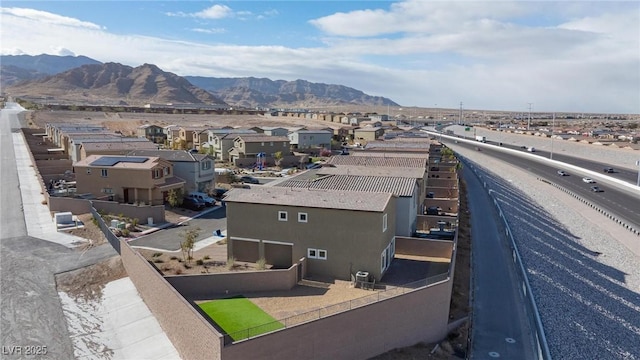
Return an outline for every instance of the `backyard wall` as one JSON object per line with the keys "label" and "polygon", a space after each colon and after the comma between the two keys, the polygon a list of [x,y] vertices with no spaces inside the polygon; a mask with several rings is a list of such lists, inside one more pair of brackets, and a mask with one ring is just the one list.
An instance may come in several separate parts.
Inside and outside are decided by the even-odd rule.
{"label": "backyard wall", "polygon": [[428,231],[433,228],[438,228],[438,221],[445,221],[445,229],[450,229],[456,226],[457,221],[457,217],[447,216],[425,215],[418,215],[416,221],[416,230]]}
{"label": "backyard wall", "polygon": [[454,245],[454,241],[417,238],[401,237],[396,236],[396,254],[407,255],[416,255],[451,259],[453,255]]}
{"label": "backyard wall", "polygon": [[458,199],[446,199],[430,198],[426,198],[424,201],[425,208],[432,207],[438,207],[442,208],[442,211],[446,213],[458,213],[458,203],[459,203]]}
{"label": "backyard wall", "polygon": [[208,322],[163,278],[151,264],[125,242],[121,240],[120,245],[122,262],[130,278],[136,287],[138,292],[157,320],[183,359],[187,360],[206,359],[220,359],[222,344],[222,335]]}
{"label": "backyard wall", "polygon": [[222,349],[222,359],[232,359],[366,359],[400,347],[410,346],[420,342],[436,342],[441,340],[447,335],[447,328],[452,278],[448,280],[398,296],[307,323],[247,340],[228,345]]}
{"label": "backyard wall", "polygon": [[433,192],[434,194],[434,198],[457,198],[460,191],[456,188],[440,187],[429,186],[426,190],[427,194],[429,192]]}
{"label": "backyard wall", "polygon": [[236,294],[244,292],[276,291],[289,290],[297,284],[298,265],[294,264],[293,266],[285,270],[251,271],[243,271],[200,275],[188,275],[166,276],[165,279],[180,293],[186,298],[190,300],[194,300],[209,299],[213,296],[224,294]]}
{"label": "backyard wall", "polygon": [[444,178],[436,178],[428,177],[426,187],[429,192],[428,188],[433,187],[434,187],[457,188],[458,182],[457,178],[448,179]]}

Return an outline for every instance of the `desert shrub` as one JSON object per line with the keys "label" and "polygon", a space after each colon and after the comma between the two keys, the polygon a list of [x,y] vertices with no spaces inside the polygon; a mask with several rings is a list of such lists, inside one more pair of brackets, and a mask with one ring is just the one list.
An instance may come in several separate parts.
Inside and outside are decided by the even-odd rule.
{"label": "desert shrub", "polygon": [[176,268],[175,270],[175,274],[178,275],[182,274],[182,272],[183,272],[181,268]]}
{"label": "desert shrub", "polygon": [[206,255],[202,258],[205,260],[211,259],[210,258],[210,256],[208,255]]}
{"label": "desert shrub", "polygon": [[163,255],[163,253],[161,252],[156,252],[154,253],[153,253],[152,257],[158,257]]}
{"label": "desert shrub", "polygon": [[178,257],[176,256],[172,256],[171,255],[170,260],[178,260]]}
{"label": "desert shrub", "polygon": [[233,269],[233,268],[235,265],[236,259],[233,257],[229,257],[227,261],[226,268],[229,270]]}
{"label": "desert shrub", "polygon": [[204,265],[204,261],[202,259],[198,259],[196,262],[196,265]]}
{"label": "desert shrub", "polygon": [[126,229],[123,229],[121,230],[122,236],[127,237],[130,235],[130,230]]}
{"label": "desert shrub", "polygon": [[165,262],[161,259],[157,258],[152,261],[155,263],[163,263]]}
{"label": "desert shrub", "polygon": [[266,268],[266,259],[262,258],[260,258],[256,263],[256,265],[257,269],[261,270],[265,270]]}

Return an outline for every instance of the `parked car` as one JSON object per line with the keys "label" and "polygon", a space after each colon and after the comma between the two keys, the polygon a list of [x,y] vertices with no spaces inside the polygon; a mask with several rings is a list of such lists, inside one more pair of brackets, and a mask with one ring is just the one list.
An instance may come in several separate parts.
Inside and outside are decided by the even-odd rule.
{"label": "parked car", "polygon": [[591,191],[596,192],[603,192],[603,190],[597,186],[592,186],[591,189]]}
{"label": "parked car", "polygon": [[192,198],[194,198],[201,201],[205,203],[205,206],[214,206],[215,204],[215,199],[211,197],[205,193],[201,192],[190,192],[187,196],[187,197]]}
{"label": "parked car", "polygon": [[568,175],[565,171],[561,170],[558,170],[557,173],[558,175],[563,176],[568,176]]}
{"label": "parked car", "polygon": [[185,197],[181,206],[181,207],[192,210],[198,211],[203,209],[206,207],[205,203],[195,198],[189,197]]}
{"label": "parked car", "polygon": [[595,182],[592,178],[584,177],[582,180],[583,182],[588,183],[595,183]]}
{"label": "parked car", "polygon": [[243,176],[241,177],[240,178],[240,182],[245,183],[256,184],[260,184],[259,180],[257,178],[250,176]]}
{"label": "parked car", "polygon": [[607,167],[608,168],[604,168],[603,171],[606,173],[615,173],[615,170],[613,168]]}
{"label": "parked car", "polygon": [[306,165],[306,169],[317,169],[322,167],[323,166],[319,163],[311,163]]}

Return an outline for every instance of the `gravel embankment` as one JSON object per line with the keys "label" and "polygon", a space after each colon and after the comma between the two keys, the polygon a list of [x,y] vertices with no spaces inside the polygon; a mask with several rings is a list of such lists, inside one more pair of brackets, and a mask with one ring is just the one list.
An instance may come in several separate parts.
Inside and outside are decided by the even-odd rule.
{"label": "gravel embankment", "polygon": [[[640,160],[640,150],[633,150],[621,148],[614,148],[606,146],[588,144],[563,140],[554,139],[553,146],[554,153],[583,158],[593,159],[597,153],[597,160],[610,164],[613,167],[620,167],[634,170],[638,170],[638,166],[635,165],[636,161]],[[522,146],[532,146],[540,150],[551,151],[551,139],[536,136],[493,131],[480,127],[475,128],[476,135],[484,136],[490,141],[499,141],[508,144]],[[454,125],[446,128],[446,130],[453,130],[456,134],[469,136],[474,134],[469,132],[465,132],[463,126]]]}
{"label": "gravel embankment", "polygon": [[452,146],[460,154],[494,172],[485,171],[485,181],[497,192],[499,201],[509,223],[524,263],[545,330],[552,357],[556,359],[640,359],[640,259],[618,241],[640,241],[636,236],[620,227],[608,219],[557,189],[536,179],[533,175],[483,154],[474,151]]}

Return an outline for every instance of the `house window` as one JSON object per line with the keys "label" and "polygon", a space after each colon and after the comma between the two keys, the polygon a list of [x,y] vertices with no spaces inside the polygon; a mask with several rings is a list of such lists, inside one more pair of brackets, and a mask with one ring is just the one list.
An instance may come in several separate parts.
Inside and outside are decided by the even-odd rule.
{"label": "house window", "polygon": [[111,188],[103,188],[102,191],[103,193],[108,194],[113,194],[113,189]]}
{"label": "house window", "polygon": [[381,231],[386,232],[387,228],[387,214],[384,214],[383,217],[383,222],[382,227],[383,225],[383,230]]}
{"label": "house window", "polygon": [[284,143],[283,141],[283,147],[286,147],[287,146],[285,141]]}
{"label": "house window", "polygon": [[327,250],[309,248],[308,247],[307,256],[310,259],[314,259],[327,260]]}
{"label": "house window", "polygon": [[263,142],[261,142],[261,146],[264,146],[266,144]]}
{"label": "house window", "polygon": [[288,213],[285,211],[279,211],[278,214],[278,220],[281,221],[287,221],[288,219]]}
{"label": "house window", "polygon": [[202,170],[210,170],[211,168],[211,161],[206,161],[202,162]]}
{"label": "house window", "polygon": [[101,175],[102,177],[106,177],[108,176],[108,172],[107,169],[101,169]]}
{"label": "house window", "polygon": [[383,250],[382,254],[381,255],[381,271],[384,271],[386,268],[386,250]]}
{"label": "house window", "polygon": [[306,213],[298,213],[298,222],[308,223],[308,214]]}
{"label": "house window", "polygon": [[163,167],[163,172],[165,176],[169,175],[170,173],[170,169],[169,167],[165,167],[164,169]]}
{"label": "house window", "polygon": [[162,176],[162,169],[153,169],[152,173],[152,177],[155,179],[161,178]]}

